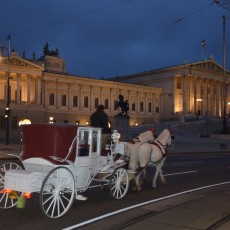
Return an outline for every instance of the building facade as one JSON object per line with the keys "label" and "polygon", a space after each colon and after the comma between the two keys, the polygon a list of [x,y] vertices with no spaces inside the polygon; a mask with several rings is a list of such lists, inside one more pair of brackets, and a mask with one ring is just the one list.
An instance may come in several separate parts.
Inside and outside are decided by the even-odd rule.
{"label": "building facade", "polygon": [[230,73],[224,69],[212,59],[190,64],[186,64],[164,68],[130,75],[113,78],[110,80],[126,83],[130,83],[148,86],[159,87],[164,89],[164,93],[160,95],[163,99],[164,102],[161,116],[169,117],[173,114],[178,113],[198,115],[204,115],[208,114],[212,117],[223,117],[224,110],[228,115],[230,112],[230,93],[227,89],[230,78]]}
{"label": "building facade", "polygon": [[90,116],[95,110],[99,104],[103,104],[111,122],[113,125],[113,117],[120,112],[114,110],[119,94],[123,95],[125,100],[128,100],[129,104],[130,125],[148,123],[152,123],[158,118],[163,108],[163,100],[162,102],[163,89],[158,87],[146,86],[141,87],[137,85],[90,78],[77,76],[72,76],[67,73],[64,60],[58,56],[44,55],[40,60],[21,58],[14,50],[9,57],[5,56],[1,57],[0,64],[0,141],[4,143],[6,126],[5,111],[7,100],[7,78],[9,79],[10,119],[10,131],[11,143],[18,137],[20,130],[18,126],[19,121],[26,118],[33,123],[46,123],[50,122],[67,123],[76,123],[87,126]]}

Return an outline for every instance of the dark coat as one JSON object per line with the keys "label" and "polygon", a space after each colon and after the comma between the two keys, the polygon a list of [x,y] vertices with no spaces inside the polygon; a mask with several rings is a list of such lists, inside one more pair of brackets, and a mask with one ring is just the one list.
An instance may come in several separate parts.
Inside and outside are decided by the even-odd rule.
{"label": "dark coat", "polygon": [[95,127],[99,127],[103,129],[102,131],[105,135],[106,134],[110,133],[110,129],[108,125],[108,117],[106,113],[102,110],[101,109],[97,109],[91,116],[90,118],[91,122],[91,126]]}

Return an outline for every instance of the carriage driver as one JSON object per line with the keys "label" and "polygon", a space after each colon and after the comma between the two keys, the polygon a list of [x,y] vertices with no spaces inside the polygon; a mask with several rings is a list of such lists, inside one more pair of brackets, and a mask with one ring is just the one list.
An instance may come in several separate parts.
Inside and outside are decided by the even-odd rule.
{"label": "carriage driver", "polygon": [[97,110],[92,114],[90,118],[91,124],[91,126],[96,127],[98,127],[102,128],[101,148],[101,149],[105,148],[107,141],[110,136],[111,131],[109,127],[109,122],[107,114],[104,111],[104,107],[103,105],[99,105],[97,108]]}

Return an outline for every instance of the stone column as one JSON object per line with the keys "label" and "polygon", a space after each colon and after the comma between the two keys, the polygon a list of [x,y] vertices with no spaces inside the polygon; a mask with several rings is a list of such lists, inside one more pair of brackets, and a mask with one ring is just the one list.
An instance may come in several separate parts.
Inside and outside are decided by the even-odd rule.
{"label": "stone column", "polygon": [[114,110],[114,104],[113,95],[113,91],[111,87],[110,89],[110,112],[113,112]]}
{"label": "stone column", "polygon": [[187,109],[187,95],[188,97],[187,92],[187,80],[186,76],[184,76],[182,77],[183,83],[183,91],[182,95],[183,103],[183,113],[187,113],[188,112]]}
{"label": "stone column", "polygon": [[40,105],[41,103],[41,76],[37,76],[36,81],[36,104]]}
{"label": "stone column", "polygon": [[214,94],[213,89],[214,91],[213,82],[214,81],[210,81],[210,116],[212,117],[214,114]]}
{"label": "stone column", "polygon": [[31,94],[30,96],[31,90],[31,76],[27,76],[27,103],[28,105],[32,102],[30,100],[31,98]]}
{"label": "stone column", "polygon": [[220,89],[219,82],[217,82],[216,87],[216,116],[218,116],[219,118],[220,114],[220,106],[221,108],[220,103]]}
{"label": "stone column", "polygon": [[60,104],[59,101],[59,82],[57,78],[56,81],[56,108],[58,109]]}
{"label": "stone column", "polygon": [[197,112],[196,110],[197,114],[200,110],[200,116],[202,112],[201,109],[201,104],[203,102],[198,100],[200,99],[201,99],[201,83],[200,79],[197,79],[197,91],[196,100],[197,100],[199,101],[197,101],[196,102],[197,108]]}
{"label": "stone column", "polygon": [[207,106],[208,105],[207,102],[208,98],[207,91],[207,80],[204,80],[203,83],[204,84],[203,87],[204,85],[203,90],[203,98],[202,102],[203,108],[203,112],[204,116],[208,111]]}
{"label": "stone column", "polygon": [[82,108],[82,87],[80,83],[79,85],[79,110],[83,109]]}
{"label": "stone column", "polygon": [[47,87],[48,89],[48,84],[44,79],[43,83],[44,89],[45,87],[44,94],[44,100],[45,108],[48,108],[49,94]]}
{"label": "stone column", "polygon": [[19,104],[21,103],[21,75],[19,74],[17,74],[17,97],[16,101],[17,99],[16,103]]}
{"label": "stone column", "polygon": [[191,112],[194,113],[195,113],[195,108],[194,106],[195,102],[194,104],[195,100],[194,87],[194,79],[192,78],[190,78],[190,107],[189,107]]}
{"label": "stone column", "polygon": [[72,106],[72,96],[71,87],[71,83],[68,83],[68,109],[71,110]]}

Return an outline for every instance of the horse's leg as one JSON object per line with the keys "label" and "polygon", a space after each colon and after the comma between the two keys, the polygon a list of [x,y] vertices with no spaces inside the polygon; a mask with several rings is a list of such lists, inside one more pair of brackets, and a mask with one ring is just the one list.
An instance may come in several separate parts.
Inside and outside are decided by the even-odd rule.
{"label": "horse's leg", "polygon": [[156,170],[154,176],[152,184],[152,186],[155,190],[156,186],[156,182],[159,172],[160,168],[158,163],[156,166]]}
{"label": "horse's leg", "polygon": [[167,183],[163,175],[162,167],[163,167],[165,160],[165,158],[163,158],[161,162],[156,165],[156,170],[153,181],[152,186],[154,188],[156,188],[156,181],[159,174],[160,174],[161,179],[161,183],[164,184],[166,184]]}
{"label": "horse's leg", "polygon": [[140,178],[141,174],[137,176],[135,180],[136,187],[136,191],[140,192],[141,191]]}
{"label": "horse's leg", "polygon": [[137,172],[138,174],[135,179],[136,191],[139,191],[137,192],[141,191],[141,185],[143,182],[143,178],[145,175],[145,170],[147,169],[139,168],[139,172]]}

